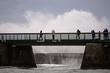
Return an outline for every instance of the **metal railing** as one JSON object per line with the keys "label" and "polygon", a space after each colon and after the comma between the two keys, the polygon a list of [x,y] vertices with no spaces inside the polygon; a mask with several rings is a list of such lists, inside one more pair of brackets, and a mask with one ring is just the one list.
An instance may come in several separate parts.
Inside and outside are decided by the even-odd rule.
{"label": "metal railing", "polygon": [[110,40],[110,31],[108,34],[108,37],[105,38],[103,34],[103,33],[98,34],[100,33],[95,33],[95,37],[93,38],[92,39],[92,34],[90,33],[81,33],[79,37],[78,37],[77,33],[54,33],[56,34],[48,33],[43,33],[42,32],[42,37],[40,36],[41,34],[39,33],[0,33],[0,40],[54,40],[52,39],[57,40],[90,40],[94,39],[103,40]]}

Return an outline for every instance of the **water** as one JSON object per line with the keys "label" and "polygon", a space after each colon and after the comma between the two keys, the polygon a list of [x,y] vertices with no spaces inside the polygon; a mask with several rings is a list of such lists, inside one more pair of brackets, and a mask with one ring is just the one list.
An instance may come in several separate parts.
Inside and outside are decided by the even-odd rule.
{"label": "water", "polygon": [[50,68],[54,68],[56,67],[59,68],[57,67],[61,68],[61,67],[65,68],[80,69],[81,64],[82,62],[83,54],[79,53],[45,53],[47,54],[41,53],[37,53],[35,54],[34,54],[36,65],[37,63],[38,68],[48,68],[46,67]]}
{"label": "water", "polygon": [[76,69],[66,68],[62,66],[63,67],[59,67],[55,66],[57,67],[53,67],[41,68],[36,68],[26,69],[22,69],[14,67],[8,68],[4,68],[0,69],[0,73],[110,73],[110,70],[104,69],[100,69],[90,70],[86,70]]}

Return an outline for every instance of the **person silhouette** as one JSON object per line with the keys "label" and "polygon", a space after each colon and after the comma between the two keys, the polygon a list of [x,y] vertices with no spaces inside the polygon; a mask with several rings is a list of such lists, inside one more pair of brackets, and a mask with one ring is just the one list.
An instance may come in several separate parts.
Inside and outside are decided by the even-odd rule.
{"label": "person silhouette", "polygon": [[109,39],[108,38],[108,29],[106,29],[108,28],[104,29],[103,34],[105,40]]}
{"label": "person silhouette", "polygon": [[41,29],[40,31],[39,40],[43,40],[43,36],[42,38],[43,34]]}
{"label": "person silhouette", "polygon": [[92,37],[92,39],[95,39],[95,31],[93,30],[91,31]]}
{"label": "person silhouette", "polygon": [[55,40],[55,30],[52,30],[52,40]]}
{"label": "person silhouette", "polygon": [[99,35],[98,36],[100,41],[101,35],[100,30],[99,32]]}
{"label": "person silhouette", "polygon": [[76,39],[80,39],[80,33],[81,33],[79,29],[77,31]]}

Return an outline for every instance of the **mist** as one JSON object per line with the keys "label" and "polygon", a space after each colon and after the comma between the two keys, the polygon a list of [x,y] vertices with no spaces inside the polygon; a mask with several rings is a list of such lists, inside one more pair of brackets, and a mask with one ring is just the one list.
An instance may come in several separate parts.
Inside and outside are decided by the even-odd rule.
{"label": "mist", "polygon": [[100,18],[96,16],[92,13],[88,11],[87,11],[72,9],[72,10],[65,12],[64,13],[55,15],[51,13],[37,12],[29,10],[27,11],[23,14],[25,18],[27,21],[27,23],[21,23],[23,24],[8,22],[1,22],[0,27],[0,32],[16,32],[14,33],[19,32],[33,32],[35,33],[41,31],[39,30],[43,30],[43,32],[52,32],[50,31],[55,30],[57,32],[76,32],[77,29],[80,29],[82,33],[83,32],[89,32],[94,29],[96,31],[103,31],[103,29],[108,28],[110,31],[109,27],[110,27],[109,23],[110,24],[109,20],[105,17],[100,17]]}

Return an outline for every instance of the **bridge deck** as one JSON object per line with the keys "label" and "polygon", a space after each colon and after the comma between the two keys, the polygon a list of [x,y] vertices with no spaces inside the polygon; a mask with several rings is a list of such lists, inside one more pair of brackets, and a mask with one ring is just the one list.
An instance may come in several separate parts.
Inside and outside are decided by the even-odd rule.
{"label": "bridge deck", "polygon": [[91,33],[81,33],[79,38],[77,35],[77,33],[56,33],[55,32],[54,37],[52,33],[42,33],[42,37],[40,37],[40,33],[0,33],[0,41],[3,42],[15,44],[24,44],[39,45],[85,45],[87,43],[93,43],[91,42],[96,43],[110,43],[110,34],[109,32],[108,38],[104,38],[103,32],[102,34],[101,32],[99,36],[99,33],[95,33],[95,37],[93,40],[92,35]]}

